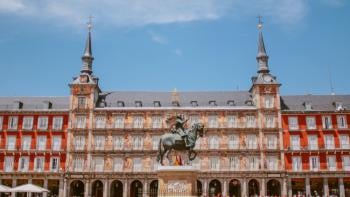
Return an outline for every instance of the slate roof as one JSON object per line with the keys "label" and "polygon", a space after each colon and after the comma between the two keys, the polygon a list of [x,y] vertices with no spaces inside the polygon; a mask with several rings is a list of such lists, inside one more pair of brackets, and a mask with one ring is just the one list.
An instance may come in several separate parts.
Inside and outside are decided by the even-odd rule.
{"label": "slate roof", "polygon": [[[210,101],[215,101],[217,107],[224,107],[229,105],[227,101],[234,101],[234,106],[250,106],[246,101],[251,99],[249,91],[210,91],[206,92],[177,92],[180,107],[192,107],[192,101],[196,101],[199,107],[215,107],[209,104]],[[282,111],[305,111],[305,103],[310,102],[312,106],[312,110],[319,111],[336,111],[335,103],[340,102],[346,110],[350,110],[350,95],[287,95],[281,97]],[[105,99],[107,106],[105,107],[118,107],[118,101],[123,101],[126,108],[127,107],[135,107],[135,101],[142,101],[142,107],[154,107],[154,102],[159,100],[161,107],[168,107],[173,106],[172,101],[174,98],[173,92],[155,92],[133,91],[118,91],[107,94]],[[69,96],[64,97],[0,97],[0,110],[13,110],[16,104],[15,101],[20,101],[23,105],[22,110],[47,110],[44,105],[46,101],[50,101],[52,110],[68,110],[69,106]]]}
{"label": "slate roof", "polygon": [[14,109],[16,105],[16,101],[20,101],[22,104],[22,110],[48,110],[45,106],[45,102],[47,102],[47,101],[51,103],[51,110],[68,110],[69,108],[69,98],[68,96],[66,97],[0,97],[0,110],[12,110]]}

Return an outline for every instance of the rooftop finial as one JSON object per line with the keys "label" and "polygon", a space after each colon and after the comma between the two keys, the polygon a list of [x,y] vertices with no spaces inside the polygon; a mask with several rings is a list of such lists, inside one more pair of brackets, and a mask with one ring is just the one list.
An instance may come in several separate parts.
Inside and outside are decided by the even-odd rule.
{"label": "rooftop finial", "polygon": [[91,36],[91,31],[93,26],[92,23],[92,16],[89,16],[89,19],[87,24],[88,32],[88,36],[86,42],[84,53],[82,57],[83,65],[83,67],[81,71],[82,73],[86,73],[91,74],[92,72],[92,63],[94,59],[92,55],[92,51]]}
{"label": "rooftop finial", "polygon": [[258,20],[258,23],[257,28],[260,30],[262,30],[263,26],[262,18],[264,18],[260,15],[257,16]]}
{"label": "rooftop finial", "polygon": [[258,23],[257,27],[259,31],[258,48],[258,52],[257,56],[258,66],[259,67],[258,70],[259,74],[261,72],[267,73],[269,72],[268,65],[268,57],[266,51],[264,42],[263,37],[262,29],[263,27],[262,16],[259,15],[257,18],[258,18]]}

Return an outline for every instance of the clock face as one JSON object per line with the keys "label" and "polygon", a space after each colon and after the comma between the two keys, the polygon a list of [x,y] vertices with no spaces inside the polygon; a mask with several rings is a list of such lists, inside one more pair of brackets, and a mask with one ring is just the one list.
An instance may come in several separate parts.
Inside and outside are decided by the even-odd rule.
{"label": "clock face", "polygon": [[272,82],[272,77],[269,75],[264,75],[263,78],[264,81],[267,82]]}

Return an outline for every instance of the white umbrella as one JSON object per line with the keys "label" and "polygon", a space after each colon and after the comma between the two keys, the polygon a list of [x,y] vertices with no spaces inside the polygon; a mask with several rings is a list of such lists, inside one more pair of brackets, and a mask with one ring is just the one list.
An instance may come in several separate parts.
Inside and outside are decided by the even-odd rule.
{"label": "white umbrella", "polygon": [[11,188],[7,186],[3,185],[0,184],[0,193],[4,193],[9,192],[9,191]]}
{"label": "white umbrella", "polygon": [[24,192],[39,193],[48,192],[50,191],[46,189],[38,186],[37,185],[29,184],[23,184],[25,185],[21,185],[13,188],[8,191],[11,192]]}

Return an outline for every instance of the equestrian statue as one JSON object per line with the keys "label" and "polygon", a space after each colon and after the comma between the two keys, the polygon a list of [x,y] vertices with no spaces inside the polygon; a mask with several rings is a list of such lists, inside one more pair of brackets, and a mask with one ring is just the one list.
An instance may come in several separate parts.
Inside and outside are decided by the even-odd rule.
{"label": "equestrian statue", "polygon": [[185,119],[183,115],[177,115],[169,118],[167,120],[168,123],[172,121],[170,132],[163,134],[160,138],[158,148],[158,152],[157,161],[163,166],[163,158],[166,153],[167,160],[171,161],[170,154],[172,150],[184,151],[188,151],[188,158],[190,162],[195,159],[197,154],[194,150],[195,144],[198,138],[203,136],[204,127],[202,123],[194,123],[190,129],[185,129],[184,126],[189,119]]}

